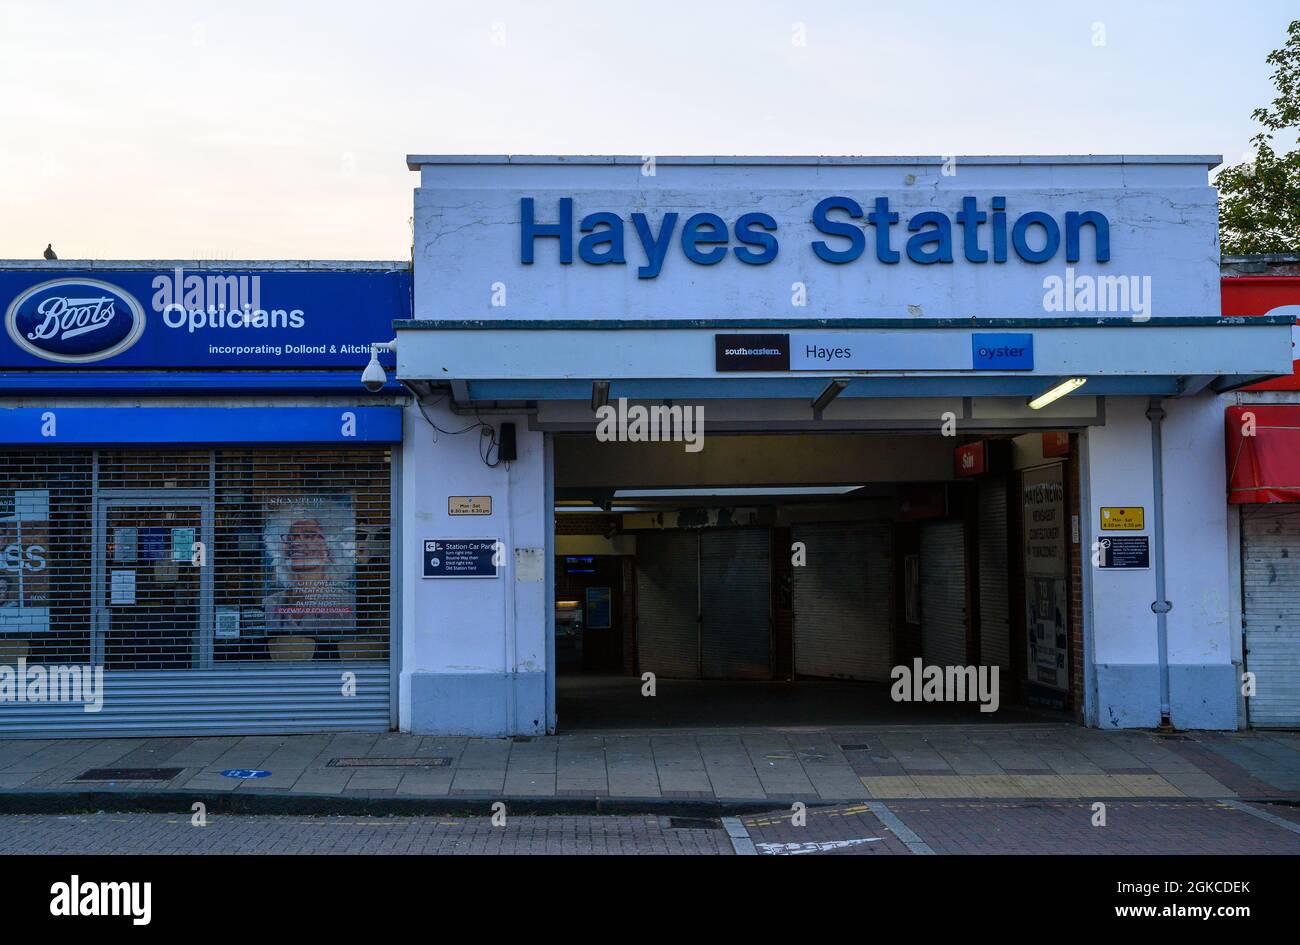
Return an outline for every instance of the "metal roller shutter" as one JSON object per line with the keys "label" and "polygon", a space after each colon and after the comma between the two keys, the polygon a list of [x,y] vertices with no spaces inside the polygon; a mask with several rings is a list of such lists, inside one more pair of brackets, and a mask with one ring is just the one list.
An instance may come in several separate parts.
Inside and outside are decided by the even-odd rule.
{"label": "metal roller shutter", "polygon": [[921,528],[920,572],[921,587],[922,655],[926,665],[953,666],[966,665],[966,642],[964,527],[961,521],[954,520],[925,522]]}
{"label": "metal roller shutter", "polygon": [[700,535],[700,600],[703,677],[711,679],[770,679],[772,638],[770,575],[770,530],[762,528],[704,530]]}
{"label": "metal roller shutter", "polygon": [[979,602],[980,630],[980,663],[984,665],[1001,667],[1004,678],[1010,667],[1010,626],[1007,485],[1004,479],[990,479],[979,482],[978,506]]}
{"label": "metal roller shutter", "polygon": [[86,713],[80,701],[0,702],[0,734],[27,736],[271,733],[389,730],[392,721],[389,650],[391,610],[391,456],[386,449],[282,450],[14,451],[0,454],[0,543],[6,550],[0,581],[0,662],[36,667],[90,684],[96,669],[103,672],[102,710]]}
{"label": "metal roller shutter", "polygon": [[640,669],[669,678],[700,678],[700,650],[698,600],[698,539],[696,533],[677,531],[639,533],[637,539],[637,638]]}
{"label": "metal roller shutter", "polygon": [[795,669],[796,675],[878,681],[888,681],[892,665],[891,624],[892,535],[889,525],[860,523],[798,524],[792,530],[793,539],[804,543],[807,555],[805,566],[792,568]]}
{"label": "metal roller shutter", "polygon": [[1255,675],[1256,693],[1247,700],[1249,724],[1258,727],[1300,727],[1300,505],[1242,506],[1242,545],[1243,615],[1247,670]]}

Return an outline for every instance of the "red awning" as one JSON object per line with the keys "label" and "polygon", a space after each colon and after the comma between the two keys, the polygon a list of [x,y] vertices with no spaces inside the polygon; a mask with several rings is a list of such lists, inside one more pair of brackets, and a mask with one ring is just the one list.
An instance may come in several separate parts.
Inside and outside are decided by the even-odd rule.
{"label": "red awning", "polygon": [[1300,404],[1268,405],[1256,404],[1229,406],[1225,413],[1229,504],[1300,502]]}

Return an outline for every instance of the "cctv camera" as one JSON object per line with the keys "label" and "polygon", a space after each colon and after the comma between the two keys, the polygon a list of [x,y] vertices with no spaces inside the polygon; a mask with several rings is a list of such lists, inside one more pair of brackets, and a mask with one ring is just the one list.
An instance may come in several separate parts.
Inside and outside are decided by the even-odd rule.
{"label": "cctv camera", "polygon": [[386,374],[377,357],[373,355],[361,377],[361,382],[366,389],[373,393],[381,391],[387,382]]}

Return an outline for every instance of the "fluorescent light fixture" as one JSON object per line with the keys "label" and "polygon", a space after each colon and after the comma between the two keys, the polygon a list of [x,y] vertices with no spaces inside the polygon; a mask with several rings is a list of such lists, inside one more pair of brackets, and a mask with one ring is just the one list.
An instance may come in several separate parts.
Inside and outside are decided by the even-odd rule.
{"label": "fluorescent light fixture", "polygon": [[623,490],[615,490],[614,499],[690,498],[731,497],[775,495],[842,495],[861,489],[862,485],[820,486],[791,486],[778,485],[762,487],[743,487],[663,489]]}
{"label": "fluorescent light fixture", "polygon": [[1086,378],[1077,377],[1067,379],[1054,386],[1036,397],[1028,401],[1028,406],[1032,409],[1037,410],[1048,405],[1082,387],[1086,382]]}
{"label": "fluorescent light fixture", "polygon": [[846,378],[833,378],[811,403],[813,411],[821,411],[843,391],[850,381]]}
{"label": "fluorescent light fixture", "polygon": [[609,380],[597,380],[592,383],[591,402],[591,406],[593,413],[608,404],[610,384]]}
{"label": "fluorescent light fixture", "polygon": [[666,511],[661,507],[653,506],[621,505],[615,504],[608,510],[598,506],[576,507],[557,507],[553,509],[554,514],[560,515],[579,514],[590,515],[594,514],[607,515],[621,514],[627,512],[661,512]]}

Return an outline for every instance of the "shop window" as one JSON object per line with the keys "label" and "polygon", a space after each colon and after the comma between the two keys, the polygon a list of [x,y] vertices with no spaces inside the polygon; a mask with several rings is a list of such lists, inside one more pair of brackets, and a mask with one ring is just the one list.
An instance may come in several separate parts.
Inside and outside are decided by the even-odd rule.
{"label": "shop window", "polygon": [[253,660],[387,660],[390,612],[390,458],[387,450],[314,452],[220,451],[217,455],[216,479],[214,656],[217,663]]}
{"label": "shop window", "polygon": [[350,450],[14,451],[0,454],[0,663],[101,663],[108,670],[192,670],[256,664],[388,660],[390,623],[391,455],[387,449]]}
{"label": "shop window", "polygon": [[33,663],[67,664],[88,662],[91,650],[91,612],[90,599],[92,550],[91,483],[92,460],[90,452],[21,451],[0,453],[0,663],[14,664],[21,657]]}

